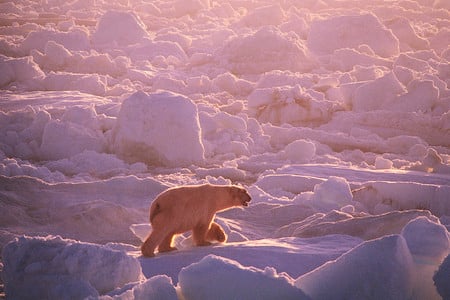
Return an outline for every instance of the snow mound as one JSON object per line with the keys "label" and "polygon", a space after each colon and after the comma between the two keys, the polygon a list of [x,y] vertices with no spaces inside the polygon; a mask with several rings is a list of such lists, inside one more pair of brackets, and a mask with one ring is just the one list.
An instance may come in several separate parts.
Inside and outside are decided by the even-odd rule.
{"label": "snow mound", "polygon": [[179,274],[179,283],[184,299],[188,300],[193,299],[199,300],[204,299],[309,299],[300,289],[293,286],[293,280],[287,275],[283,273],[278,274],[274,268],[267,267],[263,270],[252,267],[244,267],[237,262],[229,259],[213,255],[208,255],[199,262],[182,269]]}
{"label": "snow mound", "polygon": [[143,38],[148,36],[145,26],[142,22],[134,13],[117,11],[107,11],[100,19],[97,25],[96,31],[93,33],[92,38],[93,43],[98,45],[115,43],[120,46],[124,46],[139,43]]}
{"label": "snow mound", "polygon": [[366,242],[349,251],[334,261],[329,262],[318,268],[296,279],[295,285],[302,290],[313,299],[410,299],[412,287],[412,259],[405,240],[401,235],[393,235]]}
{"label": "snow mound", "polygon": [[255,74],[267,72],[273,70],[309,71],[315,66],[312,59],[308,56],[304,46],[300,40],[292,38],[281,32],[275,27],[268,26],[262,28],[253,34],[242,37],[237,37],[229,41],[218,56],[226,58],[226,67],[230,69],[233,73],[242,74]]}
{"label": "snow mound", "polygon": [[117,154],[129,161],[135,162],[139,161],[154,165],[183,166],[202,163],[204,159],[204,151],[201,136],[197,107],[188,97],[165,91],[151,94],[140,92],[135,93],[123,101],[114,131],[114,148]]}
{"label": "snow mound", "polygon": [[104,294],[130,282],[135,282],[142,279],[141,267],[138,260],[125,254],[125,252],[115,251],[102,246],[63,239],[59,237],[19,237],[5,246],[2,253],[4,264],[3,277],[9,299],[42,299],[46,298],[55,299],[68,299],[68,297],[82,298]]}
{"label": "snow mound", "polygon": [[374,14],[364,14],[355,16],[340,16],[323,20],[319,20],[312,22],[309,35],[307,41],[308,48],[313,52],[322,55],[333,54],[334,50],[345,48],[352,48],[357,49],[364,45],[369,46],[374,53],[382,57],[391,57],[399,54],[399,43],[397,38],[393,35],[391,31],[387,29],[381,24],[379,19]]}

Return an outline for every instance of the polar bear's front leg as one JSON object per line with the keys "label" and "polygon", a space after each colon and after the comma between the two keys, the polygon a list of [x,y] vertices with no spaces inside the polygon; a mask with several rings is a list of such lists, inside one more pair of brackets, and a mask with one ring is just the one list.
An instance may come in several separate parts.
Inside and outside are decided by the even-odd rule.
{"label": "polar bear's front leg", "polygon": [[177,250],[177,248],[171,246],[174,235],[173,233],[170,233],[163,239],[158,248],[158,251],[161,252],[167,252]]}
{"label": "polar bear's front leg", "polygon": [[206,239],[207,232],[209,228],[209,224],[199,224],[193,228],[193,237],[194,241],[197,246],[207,246],[212,244],[208,241]]}
{"label": "polar bear's front leg", "polygon": [[154,252],[156,248],[163,240],[166,235],[166,232],[153,228],[152,232],[150,234],[144,242],[141,247],[141,251],[144,256],[151,257],[155,256]]}

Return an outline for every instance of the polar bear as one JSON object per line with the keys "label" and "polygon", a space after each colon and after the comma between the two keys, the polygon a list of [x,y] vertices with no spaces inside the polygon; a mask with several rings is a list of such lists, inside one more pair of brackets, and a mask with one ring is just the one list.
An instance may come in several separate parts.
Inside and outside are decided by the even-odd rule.
{"label": "polar bear", "polygon": [[171,245],[174,235],[186,232],[192,230],[194,243],[198,246],[203,246],[210,245],[212,241],[225,242],[227,237],[221,226],[213,221],[216,212],[222,211],[232,207],[243,206],[248,206],[251,199],[248,193],[244,188],[233,185],[224,186],[207,184],[202,185],[186,186],[171,188],[158,195],[151,205],[150,210],[150,222],[152,226],[152,231],[141,246],[141,251],[144,256],[150,257],[154,256],[154,251],[158,247],[159,252],[165,252],[177,249]]}

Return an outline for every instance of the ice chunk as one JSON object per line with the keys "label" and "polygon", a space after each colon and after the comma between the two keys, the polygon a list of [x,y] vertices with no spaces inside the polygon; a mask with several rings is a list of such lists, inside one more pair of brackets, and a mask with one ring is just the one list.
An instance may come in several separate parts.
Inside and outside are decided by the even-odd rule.
{"label": "ice chunk", "polygon": [[114,148],[117,154],[132,162],[141,161],[149,164],[179,166],[202,163],[204,156],[204,150],[201,138],[197,107],[191,100],[181,95],[165,91],[149,94],[138,91],[123,101],[122,105],[114,132]]}
{"label": "ice chunk", "polygon": [[56,160],[65,158],[69,158],[86,150],[91,150],[102,153],[106,146],[106,141],[101,131],[86,127],[75,123],[54,120],[47,123],[44,129],[40,151],[41,158],[45,160]]}
{"label": "ice chunk", "polygon": [[190,265],[182,269],[179,274],[179,284],[183,297],[187,300],[193,299],[197,300],[206,299],[293,299],[309,299],[300,289],[293,286],[293,281],[287,274],[283,273],[278,274],[275,269],[267,267],[263,270],[252,267],[244,267],[237,262],[229,259],[213,255],[208,255],[199,262]]}
{"label": "ice chunk", "polygon": [[52,72],[46,76],[42,84],[43,84],[46,90],[65,91],[79,91],[95,95],[105,95],[106,91],[106,77],[98,74],[77,74],[65,72],[55,73]]}
{"label": "ice chunk", "polygon": [[115,251],[99,245],[84,243],[50,236],[46,237],[19,237],[4,247],[2,254],[4,264],[3,277],[5,284],[5,290],[9,298],[32,299],[47,298],[70,299],[101,295],[120,287],[130,282],[135,282],[142,279],[141,267],[138,260],[123,252]]}
{"label": "ice chunk", "polygon": [[313,299],[410,299],[412,288],[412,278],[413,272],[411,255],[404,239],[401,235],[393,235],[366,242],[349,251],[334,261],[327,262],[322,266],[296,279],[295,285],[301,289]]}
{"label": "ice chunk", "polygon": [[219,55],[224,57],[228,63],[226,65],[233,73],[242,74],[253,74],[262,73],[273,70],[309,71],[316,65],[308,55],[301,41],[293,39],[280,32],[277,28],[268,26],[262,28],[255,33],[242,37],[240,36],[233,39],[226,44]]}
{"label": "ice chunk", "polygon": [[374,110],[389,107],[391,102],[398,96],[407,92],[403,85],[399,82],[394,73],[391,72],[384,76],[375,80],[369,82],[357,88],[354,93],[352,98],[353,106],[353,111],[357,112]]}
{"label": "ice chunk", "polygon": [[279,4],[270,5],[259,7],[252,10],[242,19],[242,23],[247,26],[254,27],[258,27],[266,25],[279,25],[284,19],[285,15],[283,10]]}
{"label": "ice chunk", "polygon": [[402,234],[407,243],[412,255],[417,256],[425,257],[429,260],[440,262],[450,249],[449,239],[447,229],[442,225],[436,223],[425,217],[418,217],[407,224],[403,229]]}
{"label": "ice chunk", "polygon": [[105,44],[116,43],[121,46],[124,46],[137,43],[148,35],[145,29],[145,26],[142,22],[134,13],[117,11],[107,11],[100,19],[97,25],[96,31],[92,34],[92,41],[96,44],[100,45]]}
{"label": "ice chunk", "polygon": [[114,299],[128,299],[132,300],[134,299],[138,300],[143,299],[173,300],[178,300],[177,294],[175,288],[172,283],[172,279],[166,275],[157,275],[143,282],[139,283],[135,285],[130,289],[122,293],[121,293],[127,286],[117,291],[112,292],[107,295],[102,297],[101,300]]}
{"label": "ice chunk", "polygon": [[2,70],[0,73],[0,87],[5,87],[9,84],[15,82],[21,83],[27,86],[32,86],[37,84],[34,81],[41,81],[45,76],[37,64],[33,61],[32,57],[12,58],[7,57],[3,55],[0,55],[0,69]]}
{"label": "ice chunk", "polygon": [[63,32],[52,30],[45,30],[31,31],[20,45],[19,50],[25,55],[29,55],[32,50],[37,50],[43,53],[45,50],[46,46],[49,41],[53,41],[63,46],[70,51],[73,50],[86,50],[90,49],[90,44],[88,34],[86,31],[79,29],[75,29],[68,32]]}
{"label": "ice chunk", "polygon": [[328,178],[328,180],[322,183],[318,184],[314,187],[314,193],[310,200],[308,200],[304,203],[313,207],[317,210],[321,212],[326,212],[334,209],[338,209],[342,207],[347,205],[352,204],[353,197],[351,191],[349,184],[344,178],[332,176]]}
{"label": "ice chunk", "polygon": [[372,14],[364,14],[355,16],[340,16],[327,19],[314,21],[311,25],[311,29],[307,41],[308,48],[312,51],[318,54],[332,54],[335,50],[343,48],[352,48],[356,49],[362,45],[367,45],[378,55],[384,57],[389,57],[398,55],[399,51],[399,42],[392,32],[384,27],[376,16]]}
{"label": "ice chunk", "polygon": [[416,299],[439,299],[433,283],[432,278],[438,266],[446,255],[450,252],[450,246],[448,234],[446,227],[440,224],[433,222],[427,218],[423,217],[418,217],[407,224],[403,229],[402,234],[406,241],[414,260],[416,270],[415,274],[414,295]]}
{"label": "ice chunk", "polygon": [[377,156],[375,160],[375,168],[378,169],[391,169],[393,166],[393,162],[390,160],[381,156]]}
{"label": "ice chunk", "polygon": [[305,140],[297,140],[285,146],[284,152],[280,155],[294,163],[307,163],[315,156],[316,150],[315,144],[313,142]]}
{"label": "ice chunk", "polygon": [[333,102],[325,100],[323,94],[311,89],[306,89],[299,85],[285,86],[269,88],[256,88],[248,97],[249,116],[255,117],[262,123],[270,122],[275,125],[280,125],[286,123],[294,125],[302,125],[314,123],[323,123],[329,121],[333,112],[340,106]]}

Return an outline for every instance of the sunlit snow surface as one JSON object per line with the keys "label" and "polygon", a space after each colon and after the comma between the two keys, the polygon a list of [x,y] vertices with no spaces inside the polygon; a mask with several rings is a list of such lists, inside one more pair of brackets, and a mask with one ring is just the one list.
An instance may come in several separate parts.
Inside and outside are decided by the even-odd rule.
{"label": "sunlit snow surface", "polygon": [[[119,0],[33,1],[21,0],[0,2],[0,198],[1,295],[13,299],[82,299],[86,297],[109,299],[443,299],[450,298],[449,236],[450,220],[450,2],[442,0],[374,1],[303,1]],[[179,250],[146,258],[140,256],[139,245],[149,232],[148,209],[153,198],[170,186],[204,183],[245,185],[253,199],[249,207],[222,212],[215,218],[228,234],[228,243],[195,248],[188,233],[174,239]]]}

